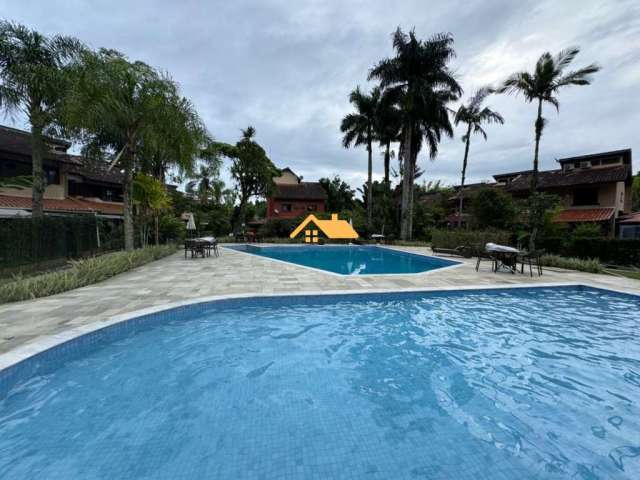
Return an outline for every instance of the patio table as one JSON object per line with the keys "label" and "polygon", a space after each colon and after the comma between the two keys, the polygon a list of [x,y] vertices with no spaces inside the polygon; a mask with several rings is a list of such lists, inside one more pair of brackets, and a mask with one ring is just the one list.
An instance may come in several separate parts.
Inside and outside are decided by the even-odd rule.
{"label": "patio table", "polygon": [[504,269],[514,274],[517,272],[517,260],[518,256],[521,252],[517,249],[512,247],[491,243],[487,243],[485,247],[486,251],[495,257],[495,269],[496,273],[500,269]]}

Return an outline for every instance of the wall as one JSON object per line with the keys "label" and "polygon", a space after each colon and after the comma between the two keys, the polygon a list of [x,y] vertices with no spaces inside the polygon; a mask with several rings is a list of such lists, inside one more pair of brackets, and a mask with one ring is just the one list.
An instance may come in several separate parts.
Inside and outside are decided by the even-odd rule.
{"label": "wall", "polygon": [[[65,173],[60,173],[60,184],[56,184],[48,185],[45,189],[44,198],[49,199],[59,199],[61,200],[65,198],[67,193],[66,191],[67,179]],[[32,198],[32,189],[30,188],[17,189],[13,188],[0,188],[0,193],[18,197],[25,197]]]}
{"label": "wall", "polygon": [[279,184],[298,184],[299,182],[298,178],[292,173],[288,171],[286,171],[279,177],[275,177],[274,179],[274,183]]}

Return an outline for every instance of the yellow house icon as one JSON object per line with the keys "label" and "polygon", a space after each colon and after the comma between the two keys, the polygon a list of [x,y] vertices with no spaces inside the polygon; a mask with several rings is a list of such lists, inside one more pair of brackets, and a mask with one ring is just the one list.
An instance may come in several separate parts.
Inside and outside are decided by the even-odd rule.
{"label": "yellow house icon", "polygon": [[315,215],[311,214],[290,234],[290,238],[296,238],[304,229],[304,239],[305,243],[318,243],[320,231],[327,239],[355,239],[359,238],[358,234],[348,221],[338,219],[338,214],[332,214],[330,220],[320,220]]}

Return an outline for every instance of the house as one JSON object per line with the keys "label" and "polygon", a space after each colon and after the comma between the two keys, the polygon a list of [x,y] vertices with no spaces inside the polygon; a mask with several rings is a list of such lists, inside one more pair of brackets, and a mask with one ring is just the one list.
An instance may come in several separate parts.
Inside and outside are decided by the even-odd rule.
{"label": "house", "polygon": [[[116,170],[107,171],[107,164],[103,162],[88,162],[85,158],[67,153],[71,143],[50,137],[44,137],[45,149],[43,159],[45,180],[44,209],[46,214],[90,214],[108,218],[121,219],[123,214],[122,193],[122,175]],[[0,125],[0,179],[32,175],[32,142],[31,133]],[[31,188],[5,188],[0,188],[0,217],[30,216],[32,192]]]}
{"label": "house", "polygon": [[[582,223],[600,223],[608,232],[613,232],[616,219],[631,211],[632,197],[632,149],[619,150],[564,158],[557,160],[561,168],[547,171],[540,171],[538,177],[538,190],[559,196],[562,209],[554,220],[557,223],[577,224]],[[515,198],[526,198],[529,194],[532,170],[495,175],[496,186],[503,188]]]}
{"label": "house", "polygon": [[304,235],[305,243],[318,243],[320,239],[324,238],[334,240],[356,239],[359,238],[358,233],[353,228],[351,224],[347,221],[338,219],[338,214],[332,214],[330,220],[324,220],[318,219],[315,215],[311,214],[290,234],[290,238],[295,238],[304,231]]}
{"label": "house", "polygon": [[301,177],[297,176],[290,168],[284,168],[281,172],[281,176],[274,178],[275,187],[275,191],[267,200],[267,211],[266,215],[267,219],[286,219],[295,218],[313,212],[321,213],[325,212],[325,206],[327,198],[327,194],[321,184],[317,182],[303,182]]}
{"label": "house", "polygon": [[636,212],[620,218],[619,225],[619,237],[622,239],[640,239],[640,212]]}

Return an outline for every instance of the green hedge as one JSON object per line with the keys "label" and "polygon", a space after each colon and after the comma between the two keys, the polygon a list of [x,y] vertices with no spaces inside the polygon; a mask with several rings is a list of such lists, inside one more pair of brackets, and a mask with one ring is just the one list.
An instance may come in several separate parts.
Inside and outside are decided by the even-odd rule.
{"label": "green hedge", "polygon": [[579,258],[563,257],[556,255],[543,255],[541,258],[541,262],[543,266],[553,267],[595,273],[600,273],[604,272],[603,266],[597,259],[583,259]]}
{"label": "green hedge", "polygon": [[455,248],[459,246],[470,246],[479,245],[483,246],[487,243],[491,242],[503,245],[511,245],[512,234],[507,231],[495,230],[479,231],[459,229],[444,230],[434,229],[431,232],[431,243],[433,248]]}
{"label": "green hedge", "polygon": [[[95,254],[101,251],[113,250],[122,248],[122,227],[109,220],[99,219],[93,216],[79,216],[46,216],[42,218],[8,218],[0,219],[0,268],[6,268],[47,262],[56,259],[73,259]],[[100,247],[98,247],[98,232],[100,232]]]}
{"label": "green hedge", "polygon": [[568,238],[558,237],[556,238],[547,238],[538,242],[538,246],[548,252],[569,257],[575,257],[585,259],[591,259],[595,258],[606,264],[613,264],[625,266],[634,265],[640,266],[640,240],[628,240],[601,238]]}
{"label": "green hedge", "polygon": [[174,253],[176,249],[176,245],[165,245],[144,248],[128,252],[117,252],[72,262],[71,268],[63,270],[25,278],[17,276],[12,280],[0,286],[0,303],[32,299],[52,295],[102,281],[113,276]]}

